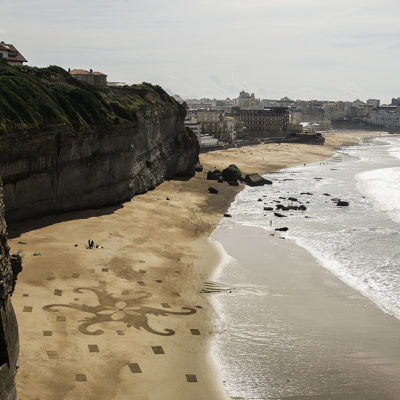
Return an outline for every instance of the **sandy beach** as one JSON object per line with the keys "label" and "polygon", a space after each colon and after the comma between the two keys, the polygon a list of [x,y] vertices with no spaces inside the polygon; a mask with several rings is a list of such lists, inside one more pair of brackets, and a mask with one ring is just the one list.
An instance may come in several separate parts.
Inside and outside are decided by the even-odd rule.
{"label": "sandy beach", "polygon": [[[207,180],[204,172],[187,181],[168,181],[151,191],[119,206],[93,210],[86,210],[9,225],[10,246],[13,252],[22,251],[24,268],[19,277],[13,300],[19,323],[21,351],[17,385],[21,400],[86,399],[101,400],[226,399],[222,381],[210,357],[209,344],[213,331],[213,320],[216,316],[207,296],[201,292],[220,260],[220,253],[209,237],[240,188]],[[269,144],[201,154],[200,160],[205,169],[224,168],[233,163],[244,172],[258,172],[275,171],[289,166],[320,161],[332,155],[337,147],[359,143],[361,137],[376,136],[377,132],[342,131],[326,133],[326,146],[290,144]],[[101,248],[87,249],[88,239],[92,239]],[[217,195],[207,193],[210,185],[219,190]],[[362,320],[355,320],[358,328],[364,327]]]}

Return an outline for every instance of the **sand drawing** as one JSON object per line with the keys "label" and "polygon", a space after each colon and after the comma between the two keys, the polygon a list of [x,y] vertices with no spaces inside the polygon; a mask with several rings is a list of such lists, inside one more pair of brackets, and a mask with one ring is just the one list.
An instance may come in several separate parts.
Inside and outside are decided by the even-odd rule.
{"label": "sand drawing", "polygon": [[148,323],[148,315],[160,316],[177,315],[188,315],[196,313],[195,309],[188,307],[182,307],[182,311],[173,311],[147,306],[143,303],[153,295],[151,293],[140,291],[135,292],[135,297],[127,299],[119,299],[110,294],[105,290],[98,287],[83,287],[74,289],[74,293],[83,293],[87,291],[93,292],[97,296],[99,304],[95,305],[77,304],[52,304],[44,306],[43,309],[50,312],[58,312],[60,307],[64,307],[74,309],[91,315],[80,321],[79,330],[82,333],[88,335],[100,335],[104,333],[102,329],[91,330],[87,329],[94,324],[112,322],[124,322],[128,327],[133,327],[137,329],[143,329],[150,333],[163,336],[170,336],[175,334],[175,331],[171,329],[166,329],[160,332],[150,327]]}

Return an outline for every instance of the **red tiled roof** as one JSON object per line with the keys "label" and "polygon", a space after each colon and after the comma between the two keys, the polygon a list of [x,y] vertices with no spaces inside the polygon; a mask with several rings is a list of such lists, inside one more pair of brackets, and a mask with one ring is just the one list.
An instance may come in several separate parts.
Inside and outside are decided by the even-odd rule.
{"label": "red tiled roof", "polygon": [[95,75],[99,75],[106,76],[106,75],[100,72],[90,72],[86,70],[80,69],[74,69],[69,71],[69,73],[72,75],[88,75],[90,74]]}
{"label": "red tiled roof", "polygon": [[[11,44],[6,44],[4,41],[0,42],[0,50],[5,51],[3,50],[8,51],[8,55],[6,59],[6,60],[11,61],[27,62],[27,61],[17,49]],[[10,55],[10,52],[13,52],[17,54],[15,55]]]}

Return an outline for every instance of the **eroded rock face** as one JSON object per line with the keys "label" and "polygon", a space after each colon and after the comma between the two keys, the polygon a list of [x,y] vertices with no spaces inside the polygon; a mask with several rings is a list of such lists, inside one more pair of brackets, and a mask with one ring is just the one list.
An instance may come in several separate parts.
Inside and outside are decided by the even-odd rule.
{"label": "eroded rock face", "polygon": [[18,328],[16,319],[13,307],[11,303],[11,296],[13,292],[18,273],[21,269],[21,258],[18,256],[14,257],[13,265],[10,261],[9,249],[7,245],[7,240],[6,227],[4,219],[4,209],[2,197],[2,193],[0,193],[0,400],[13,400],[17,399],[14,378],[16,373],[19,349]]}
{"label": "eroded rock face", "polygon": [[143,193],[153,188],[165,180],[178,176],[192,176],[198,159],[199,146],[196,137],[184,127],[184,114],[168,103],[163,103],[145,108],[138,116],[138,121],[105,128],[98,128],[84,132],[71,132],[61,125],[45,132],[5,134],[0,137],[0,174],[3,180],[7,222],[52,213],[84,208],[99,207],[119,203],[130,199],[133,195]]}

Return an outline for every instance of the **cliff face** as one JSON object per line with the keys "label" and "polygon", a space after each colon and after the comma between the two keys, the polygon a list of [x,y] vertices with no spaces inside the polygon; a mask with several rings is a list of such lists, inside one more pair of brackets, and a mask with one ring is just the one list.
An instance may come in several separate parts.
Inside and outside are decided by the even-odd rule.
{"label": "cliff face", "polygon": [[[199,148],[196,137],[184,127],[185,110],[160,88],[145,84],[125,88],[97,90],[74,80],[56,69],[57,75],[51,79],[46,75],[46,83],[37,71],[24,73],[19,70],[13,80],[16,85],[30,86],[22,80],[30,78],[42,90],[47,91],[46,84],[52,88],[47,97],[56,99],[57,117],[47,119],[42,115],[45,107],[30,110],[31,118],[13,119],[14,130],[3,129],[0,139],[0,175],[3,179],[7,221],[75,209],[108,205],[124,201],[135,195],[153,188],[164,180],[178,176],[192,176],[198,157]],[[62,93],[72,110],[60,101]],[[19,110],[24,105],[14,101],[13,106]],[[0,107],[5,100],[0,90]],[[10,126],[5,119],[0,127]],[[35,120],[35,126],[29,126],[31,120]],[[78,91],[81,96],[70,95]],[[25,106],[31,107],[32,101]]]}
{"label": "cliff face", "polygon": [[0,400],[16,400],[16,392],[14,378],[16,373],[19,348],[17,320],[11,303],[11,297],[17,276],[21,268],[21,260],[19,256],[14,256],[11,262],[7,242],[6,229],[3,215],[4,209],[1,192],[0,195]]}

